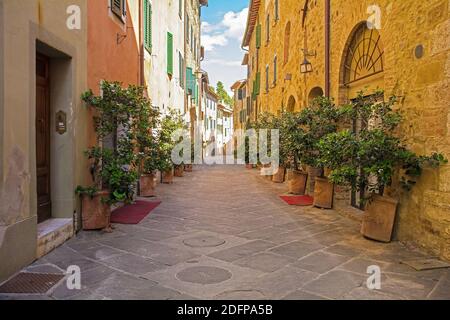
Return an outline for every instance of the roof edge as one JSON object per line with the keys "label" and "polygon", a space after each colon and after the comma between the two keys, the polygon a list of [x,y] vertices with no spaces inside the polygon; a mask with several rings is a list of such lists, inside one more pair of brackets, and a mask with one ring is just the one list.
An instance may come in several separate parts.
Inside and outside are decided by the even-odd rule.
{"label": "roof edge", "polygon": [[246,47],[248,46],[250,42],[251,36],[253,33],[256,22],[256,19],[251,19],[254,17],[258,15],[260,4],[260,0],[250,0],[249,7],[249,11],[248,15],[246,28],[243,39],[242,46],[242,47]]}

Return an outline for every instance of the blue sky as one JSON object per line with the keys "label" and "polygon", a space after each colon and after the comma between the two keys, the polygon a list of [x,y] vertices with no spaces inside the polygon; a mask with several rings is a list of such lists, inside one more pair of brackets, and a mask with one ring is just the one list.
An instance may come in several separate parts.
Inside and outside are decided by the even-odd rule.
{"label": "blue sky", "polygon": [[222,81],[225,85],[226,89],[231,92],[230,88],[233,83],[246,77],[246,68],[241,65],[244,52],[241,48],[242,39],[245,29],[248,12],[249,0],[209,0],[209,7],[202,7],[202,45],[204,45],[206,50],[204,61],[201,68],[208,72],[211,84],[215,87],[218,81]]}

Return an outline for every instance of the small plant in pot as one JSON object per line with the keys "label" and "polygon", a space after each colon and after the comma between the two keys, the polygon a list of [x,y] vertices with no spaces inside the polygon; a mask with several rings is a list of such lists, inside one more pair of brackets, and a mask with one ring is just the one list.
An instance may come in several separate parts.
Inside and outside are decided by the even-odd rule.
{"label": "small plant in pot", "polygon": [[104,81],[101,86],[102,96],[95,96],[91,90],[82,95],[82,100],[95,109],[94,123],[97,136],[97,145],[86,151],[90,164],[90,172],[94,184],[90,186],[78,186],[76,192],[82,198],[82,214],[83,226],[84,230],[103,229],[110,231],[110,205],[120,202],[129,203],[133,201],[138,173],[136,169],[137,160],[136,149],[136,125],[137,112],[135,107],[136,101],[136,96],[141,90],[137,87],[133,86],[123,89],[121,83]]}
{"label": "small plant in pot", "polygon": [[320,142],[321,160],[324,165],[331,169],[330,180],[339,185],[350,186],[353,190],[365,195],[360,200],[361,209],[365,209],[361,232],[368,238],[384,242],[391,242],[398,201],[385,194],[386,187],[391,186],[393,175],[402,168],[404,187],[408,189],[412,186],[413,177],[418,177],[426,165],[435,167],[447,161],[442,155],[436,153],[429,156],[419,156],[408,150],[402,140],[396,136],[396,130],[402,119],[401,115],[393,109],[397,99],[393,97],[386,102],[378,102],[383,100],[383,92],[378,92],[368,97],[361,93],[355,101],[347,106],[343,107],[350,123],[357,124],[358,131],[346,129],[327,136]]}
{"label": "small plant in pot", "polygon": [[177,177],[184,177],[184,165],[183,163],[179,165],[175,165],[174,168],[174,176]]}
{"label": "small plant in pot", "polygon": [[297,194],[304,194],[304,189],[302,192],[301,182],[298,178],[297,172],[296,153],[296,143],[301,135],[302,133],[301,129],[298,127],[297,114],[287,112],[283,112],[280,116],[272,121],[273,128],[279,130],[279,147],[277,151],[279,155],[279,168],[273,177],[273,182],[278,183],[284,183],[286,176],[287,168],[293,168],[289,181],[290,193]]}
{"label": "small plant in pot", "polygon": [[160,115],[159,111],[151,107],[151,103],[150,100],[144,97],[143,92],[139,92],[138,99],[136,99],[136,107],[138,116],[136,123],[136,135],[139,152],[138,163],[140,164],[139,193],[140,197],[151,197],[155,196],[156,182],[156,172],[159,168],[160,156],[160,150],[158,141],[158,137],[155,131],[159,124],[159,119]]}
{"label": "small plant in pot", "polygon": [[155,146],[152,148],[148,148],[145,152],[144,158],[142,163],[142,167],[139,184],[139,195],[142,197],[154,197],[156,189],[156,173],[160,167],[160,156],[157,144],[155,142]]}
{"label": "small plant in pot", "polygon": [[297,156],[301,164],[307,167],[310,184],[309,192],[314,194],[314,206],[326,209],[331,209],[333,205],[334,190],[334,186],[325,175],[324,165],[319,161],[320,155],[318,144],[321,139],[329,134],[336,132],[338,128],[338,123],[342,116],[342,112],[334,103],[331,99],[324,97],[317,97],[309,107],[300,112],[298,118],[299,126],[303,129],[303,134],[299,142]]}
{"label": "small plant in pot", "polygon": [[191,156],[190,163],[184,165],[184,171],[187,172],[193,172],[193,165],[195,161],[195,144],[193,143],[191,143]]}
{"label": "small plant in pot", "polygon": [[304,171],[300,162],[300,157],[306,145],[304,139],[305,133],[303,129],[300,125],[301,122],[299,118],[302,115],[298,113],[289,113],[287,112],[282,114],[281,119],[282,117],[280,128],[280,159],[286,169],[289,168],[290,170],[288,174],[288,185],[290,194],[300,195],[304,195],[306,191],[306,186],[308,174]]}
{"label": "small plant in pot", "polygon": [[175,173],[174,169],[178,168],[178,173],[180,176],[180,170],[182,173],[182,163],[175,166],[172,160],[172,152],[175,147],[182,139],[176,140],[174,134],[179,130],[186,129],[181,114],[177,111],[170,109],[168,114],[163,117],[159,130],[158,141],[160,149],[160,169],[162,177],[162,183],[166,183],[169,184],[173,183],[173,178]]}
{"label": "small plant in pot", "polygon": [[[267,180],[272,181],[273,177],[275,173],[272,167],[272,163],[267,160],[271,158],[272,152],[277,152],[277,150],[272,150],[272,143],[271,130],[278,126],[278,121],[275,115],[265,112],[260,115],[257,122],[256,122],[251,125],[251,129],[254,129],[257,135],[258,147],[258,162],[261,176],[265,177]],[[250,141],[248,144],[249,149],[248,151],[249,163],[250,161]],[[263,159],[263,155],[267,155],[267,159]]]}

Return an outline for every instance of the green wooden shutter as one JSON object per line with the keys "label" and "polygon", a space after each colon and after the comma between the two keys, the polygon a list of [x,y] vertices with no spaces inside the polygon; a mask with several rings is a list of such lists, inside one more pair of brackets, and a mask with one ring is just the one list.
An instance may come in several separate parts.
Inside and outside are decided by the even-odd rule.
{"label": "green wooden shutter", "polygon": [[261,24],[259,24],[256,29],[256,48],[258,48],[258,50],[261,46]]}
{"label": "green wooden shutter", "polygon": [[150,52],[151,52],[152,48],[152,6],[149,0],[144,0],[144,45],[146,49]]}
{"label": "green wooden shutter", "polygon": [[188,67],[187,69],[186,67],[186,87],[188,91],[188,93],[192,96],[194,94],[193,89],[193,78],[192,69]]}
{"label": "green wooden shutter", "polygon": [[259,71],[256,75],[255,86],[256,84],[255,94],[258,95],[260,94],[260,90],[261,78],[261,74]]}
{"label": "green wooden shutter", "polygon": [[167,72],[169,75],[173,75],[173,33],[172,35],[169,31],[167,34]]}

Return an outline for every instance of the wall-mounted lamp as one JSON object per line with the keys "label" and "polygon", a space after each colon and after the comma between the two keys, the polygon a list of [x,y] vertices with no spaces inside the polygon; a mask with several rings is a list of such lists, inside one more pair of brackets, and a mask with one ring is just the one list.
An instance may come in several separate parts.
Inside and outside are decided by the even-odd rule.
{"label": "wall-mounted lamp", "polygon": [[309,60],[305,57],[303,62],[300,67],[300,70],[302,74],[304,74],[312,72],[312,64],[308,61]]}
{"label": "wall-mounted lamp", "polygon": [[301,66],[300,70],[302,74],[304,74],[312,72],[313,70],[311,62],[306,58],[309,57],[316,57],[317,53],[314,49],[314,51],[310,51],[307,49],[302,49],[302,50],[304,54],[304,59],[301,65]]}

